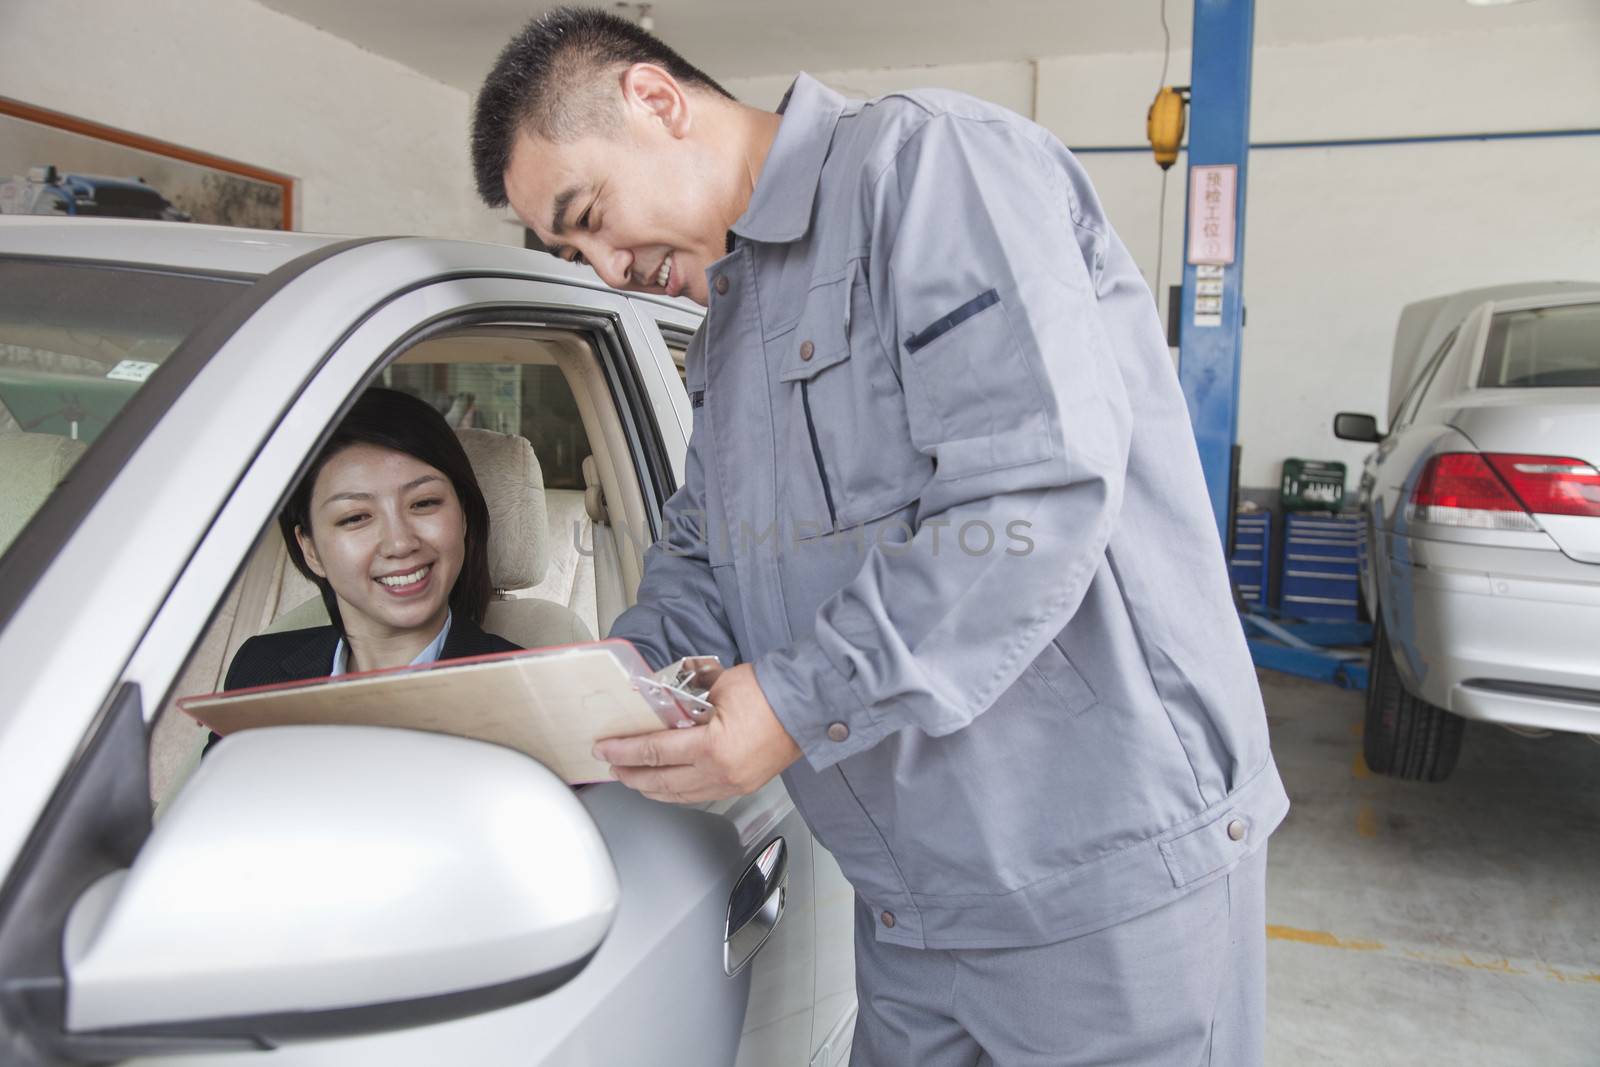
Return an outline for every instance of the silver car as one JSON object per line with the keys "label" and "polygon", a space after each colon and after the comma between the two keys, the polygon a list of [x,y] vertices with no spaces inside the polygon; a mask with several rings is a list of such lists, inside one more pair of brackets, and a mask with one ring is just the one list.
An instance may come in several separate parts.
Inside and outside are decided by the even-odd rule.
{"label": "silver car", "polygon": [[1465,719],[1494,723],[1527,732],[1568,731],[1600,736],[1600,337],[1600,283],[1540,283],[1470,291],[1409,306],[1399,322],[1391,381],[1388,432],[1380,435],[1375,417],[1345,413],[1334,420],[1337,437],[1378,444],[1365,463],[1358,496],[1368,521],[1367,549],[1361,568],[1361,592],[1376,624],[1364,735],[1365,760],[1375,772],[1436,782],[1449,775],[1457,762]]}
{"label": "silver car", "polygon": [[335,1065],[749,1064],[829,1067],[846,1061],[855,1013],[851,891],[829,854],[815,843],[778,780],[749,798],[692,808],[655,804],[615,784],[569,789],[536,762],[493,745],[441,735],[359,727],[282,727],[240,732],[199,765],[200,730],[172,702],[218,688],[232,654],[251,634],[306,624],[319,605],[290,565],[271,517],[358,392],[378,381],[426,397],[453,423],[535,451],[541,470],[488,493],[490,508],[538,515],[491,567],[498,594],[485,627],[528,645],[602,634],[633,599],[664,501],[682,475],[692,414],[672,358],[701,319],[696,307],[608,291],[587,271],[523,249],[410,238],[358,239],[123,221],[2,219],[0,229],[0,1059],[8,1067],[72,1063]]}

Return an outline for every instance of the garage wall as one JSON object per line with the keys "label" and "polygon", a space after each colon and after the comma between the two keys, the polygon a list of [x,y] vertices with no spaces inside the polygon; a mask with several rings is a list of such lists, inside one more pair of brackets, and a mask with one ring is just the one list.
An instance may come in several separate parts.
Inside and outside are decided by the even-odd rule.
{"label": "garage wall", "polygon": [[356,234],[411,233],[521,244],[521,231],[479,204],[471,185],[466,145],[469,110],[468,95],[249,0],[5,0],[0,6],[0,95],[297,177],[299,229]]}
{"label": "garage wall", "polygon": [[[1367,448],[1336,441],[1328,428],[1335,410],[1384,412],[1394,323],[1405,303],[1461,288],[1541,278],[1600,278],[1599,136],[1291,149],[1256,149],[1250,160],[1245,280],[1247,304],[1239,433],[1243,487],[1274,488],[1285,456],[1345,460],[1354,475]],[[1600,127],[1600,69],[1593,30],[1532,30],[1260,48],[1255,56],[1251,138],[1255,143]],[[823,81],[861,96],[917,85],[940,85],[976,93],[1035,117],[1082,154],[1114,224],[1151,281],[1155,269],[1161,177],[1143,145],[1145,111],[1161,74],[1160,53],[1048,58],[1039,62],[1036,91],[1031,63],[822,73]],[[1183,159],[1169,177],[1162,288],[1176,280],[1182,253]],[[774,106],[789,78],[731,80],[729,89],[757,105]],[[1188,54],[1174,51],[1168,82],[1187,83]],[[1107,146],[1133,146],[1131,152],[1095,152]]]}

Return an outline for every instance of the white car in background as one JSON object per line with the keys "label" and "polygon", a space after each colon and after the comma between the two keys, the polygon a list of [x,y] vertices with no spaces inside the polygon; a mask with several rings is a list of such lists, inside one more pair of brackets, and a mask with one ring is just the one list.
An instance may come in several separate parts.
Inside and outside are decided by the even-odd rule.
{"label": "white car in background", "polygon": [[507,553],[486,627],[528,645],[602,634],[631,601],[665,501],[682,474],[692,415],[672,358],[702,317],[696,307],[609,291],[587,271],[524,249],[407,238],[357,240],[158,223],[4,218],[0,233],[0,1062],[10,1067],[79,1063],[301,1067],[589,1064],[834,1066],[846,1060],[855,1013],[851,890],[776,781],[749,798],[686,808],[653,803],[613,783],[571,790],[538,764],[505,748],[441,735],[358,727],[281,727],[239,732],[192,773],[202,735],[172,701],[218,688],[230,655],[251,634],[294,625],[318,606],[291,566],[271,518],[343,412],[370,383],[407,389],[523,451],[530,441],[543,472],[487,493],[490,505],[548,516]]}
{"label": "white car in background", "polygon": [[1391,381],[1388,432],[1371,415],[1339,414],[1336,436],[1378,444],[1364,464],[1358,499],[1368,521],[1366,554],[1361,567],[1362,594],[1375,623],[1364,737],[1365,759],[1374,772],[1435,782],[1449,775],[1458,761],[1465,719],[1494,723],[1525,731],[1571,731],[1600,738],[1600,335],[1600,283],[1539,283],[1470,291],[1408,306],[1399,322]]}

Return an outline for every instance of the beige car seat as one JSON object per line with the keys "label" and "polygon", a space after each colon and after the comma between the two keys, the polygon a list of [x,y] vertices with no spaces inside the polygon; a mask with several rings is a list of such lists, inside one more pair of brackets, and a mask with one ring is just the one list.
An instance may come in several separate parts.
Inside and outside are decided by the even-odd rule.
{"label": "beige car seat", "polygon": [[65,477],[86,448],[83,442],[52,434],[11,431],[0,433],[0,553],[6,549]]}
{"label": "beige car seat", "polygon": [[542,581],[533,586],[517,590],[511,595],[521,598],[537,598],[564,604],[572,609],[592,632],[603,633],[596,611],[596,576],[593,556],[590,547],[592,540],[592,524],[585,513],[583,491],[575,489],[546,489],[545,496],[549,534],[549,560]]}

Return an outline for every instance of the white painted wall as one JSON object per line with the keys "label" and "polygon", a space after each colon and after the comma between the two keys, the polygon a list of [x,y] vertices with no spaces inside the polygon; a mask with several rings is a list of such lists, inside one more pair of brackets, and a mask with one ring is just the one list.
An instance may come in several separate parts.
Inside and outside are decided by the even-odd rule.
{"label": "white painted wall", "polygon": [[[1245,270],[1248,323],[1244,337],[1239,434],[1243,487],[1273,488],[1286,456],[1345,460],[1353,481],[1366,447],[1337,441],[1328,427],[1338,409],[1383,413],[1394,324],[1403,305],[1460,288],[1521,280],[1600,277],[1600,137],[1566,139],[1255,151],[1250,160]],[[1318,140],[1600,126],[1600,44],[1591,32],[1556,28],[1258,48],[1253,62],[1252,141]],[[1162,72],[1160,52],[1049,58],[1039,61],[1036,93],[1031,63],[819,73],[823,81],[857,96],[928,84],[961,89],[1029,113],[1073,147],[1143,144],[1145,112]],[[1116,228],[1151,281],[1155,270],[1161,177],[1147,153],[1081,155]],[[1177,279],[1182,252],[1184,159],[1169,178],[1162,287]],[[730,80],[729,90],[760,106],[774,106],[789,78]],[[1188,52],[1173,53],[1168,83],[1188,82]]]}
{"label": "white painted wall", "polygon": [[4,0],[0,5],[0,95],[290,175],[297,179],[298,229],[355,234],[411,233],[521,244],[521,230],[480,205],[473,190],[467,151],[469,100],[467,94],[249,0]]}

